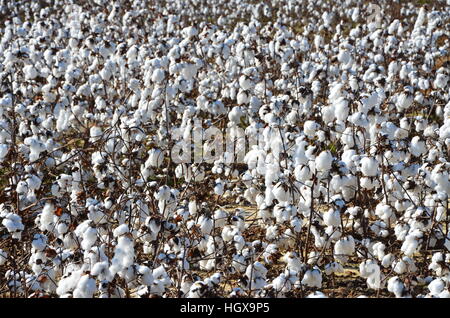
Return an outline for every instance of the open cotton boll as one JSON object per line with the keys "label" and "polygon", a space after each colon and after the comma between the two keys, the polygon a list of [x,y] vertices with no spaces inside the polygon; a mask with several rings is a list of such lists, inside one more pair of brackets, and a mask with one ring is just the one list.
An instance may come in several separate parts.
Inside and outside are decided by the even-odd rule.
{"label": "open cotton boll", "polygon": [[398,298],[402,297],[405,287],[403,283],[399,278],[398,276],[394,276],[388,280],[388,283],[387,288],[389,292],[394,293],[394,295]]}
{"label": "open cotton boll", "polygon": [[324,222],[327,226],[332,226],[337,227],[341,225],[341,221],[340,212],[337,210],[331,209],[329,210],[323,214],[323,218]]}
{"label": "open cotton boll", "polygon": [[339,121],[344,122],[346,121],[349,114],[348,100],[346,100],[343,96],[333,103],[334,105],[335,118]]}
{"label": "open cotton boll", "polygon": [[159,168],[162,164],[164,160],[164,154],[161,150],[157,148],[154,148],[148,151],[148,153],[149,155],[147,161],[145,162],[145,166],[148,167],[154,167]]}
{"label": "open cotton boll", "polygon": [[0,249],[0,266],[4,265],[8,259],[8,255],[4,250]]}
{"label": "open cotton boll", "polygon": [[27,65],[23,68],[23,72],[25,76],[26,81],[27,80],[31,80],[35,79],[38,75],[38,73],[36,69],[33,65]]}
{"label": "open cotton boll", "polygon": [[375,158],[371,157],[365,157],[361,159],[361,171],[365,176],[372,177],[377,176],[379,167],[378,161]]}
{"label": "open cotton boll", "polygon": [[113,234],[114,237],[118,237],[125,234],[129,232],[129,228],[127,224],[122,224],[120,225],[114,229]]}
{"label": "open cotton boll", "polygon": [[289,189],[287,184],[282,182],[279,182],[273,187],[272,192],[275,198],[280,202],[287,202],[290,200],[290,196]]}
{"label": "open cotton boll", "polygon": [[413,232],[407,235],[401,247],[401,251],[407,256],[411,256],[415,253],[418,248],[420,243],[419,241],[420,239],[423,235],[421,231],[419,230],[414,230]]}
{"label": "open cotton boll", "polygon": [[22,223],[22,219],[19,215],[12,213],[7,213],[3,220],[2,221],[2,225],[5,226],[9,233],[11,233],[13,238],[20,239],[21,237],[21,233],[24,229],[25,228],[23,224]]}
{"label": "open cotton boll", "polygon": [[9,150],[9,148],[7,144],[0,144],[0,162],[2,162],[6,156]]}
{"label": "open cotton boll", "polygon": [[322,275],[320,271],[317,267],[316,267],[311,270],[307,270],[304,275],[301,281],[301,283],[309,287],[313,287],[320,288],[322,287]]}
{"label": "open cotton boll", "polygon": [[386,222],[393,216],[393,211],[391,207],[385,204],[381,203],[379,203],[376,207],[375,211],[375,215],[376,215],[382,220]]}
{"label": "open cotton boll", "polygon": [[319,291],[316,291],[312,293],[307,296],[307,298],[328,298],[325,294]]}
{"label": "open cotton boll", "polygon": [[412,104],[414,99],[413,95],[406,92],[402,92],[401,94],[397,96],[397,101],[396,105],[398,110],[401,111],[408,109]]}
{"label": "open cotton boll", "polygon": [[93,142],[98,141],[101,137],[103,133],[102,129],[101,128],[97,126],[94,126],[90,128],[90,141]]}
{"label": "open cotton boll", "polygon": [[83,275],[78,282],[78,283],[73,293],[73,297],[76,298],[92,298],[97,289],[96,285],[96,281],[88,275]]}
{"label": "open cotton boll", "polygon": [[334,273],[340,273],[344,272],[344,268],[343,267],[340,263],[334,262],[330,263],[325,265],[325,273],[326,275],[330,275]]}
{"label": "open cotton boll", "polygon": [[326,172],[330,170],[332,165],[333,157],[330,151],[328,150],[324,151],[322,151],[315,159],[315,166],[318,171],[322,172]]}
{"label": "open cotton boll", "polygon": [[114,256],[111,261],[110,271],[112,275],[113,275],[122,270],[129,267],[133,264],[135,255],[134,248],[134,243],[132,239],[125,235],[123,235],[118,238],[116,246],[114,252]]}
{"label": "open cotton boll", "polygon": [[381,273],[380,268],[376,261],[371,259],[370,259],[361,263],[359,268],[361,277],[366,278],[367,280],[367,284],[368,288],[375,289],[380,289],[381,287]]}
{"label": "open cotton boll", "polygon": [[421,140],[419,136],[416,136],[412,138],[411,143],[409,149],[412,155],[418,157],[425,153],[427,149],[426,146],[425,142]]}
{"label": "open cotton boll", "polygon": [[428,286],[429,291],[430,289],[430,294],[433,296],[437,296],[443,291],[445,287],[445,283],[443,279],[439,278],[436,278],[438,279],[434,279]]}
{"label": "open cotton boll", "polygon": [[214,223],[216,228],[222,228],[226,225],[228,217],[228,213],[224,210],[223,209],[219,209],[215,211],[214,214],[213,219],[214,217]]}
{"label": "open cotton boll", "polygon": [[33,248],[37,251],[43,251],[45,248],[47,244],[47,238],[45,235],[41,234],[35,234],[33,238],[32,245]]}
{"label": "open cotton boll", "polygon": [[309,138],[313,138],[318,129],[320,129],[320,125],[314,121],[308,120],[304,122],[304,132]]}

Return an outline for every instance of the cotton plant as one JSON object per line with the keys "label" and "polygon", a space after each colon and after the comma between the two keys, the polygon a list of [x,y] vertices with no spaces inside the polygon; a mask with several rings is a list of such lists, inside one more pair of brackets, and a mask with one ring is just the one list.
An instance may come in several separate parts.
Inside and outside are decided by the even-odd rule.
{"label": "cotton plant", "polygon": [[[331,296],[323,290],[334,284],[335,276],[359,263],[359,275],[366,280],[367,289],[360,297],[370,297],[374,293],[399,297],[448,297],[450,237],[448,231],[450,122],[448,36],[445,22],[450,14],[443,0],[424,7],[419,4],[400,4],[400,18],[382,3],[378,5],[386,18],[367,22],[365,9],[352,0],[338,6],[324,1],[289,2],[258,3],[247,1],[212,2],[201,6],[190,0],[183,6],[174,1],[159,7],[148,1],[131,1],[128,6],[102,1],[78,4],[59,1],[51,11],[32,2],[8,9],[0,43],[0,233],[2,237],[0,264],[9,293],[23,297],[304,297],[319,298]],[[301,22],[293,17],[303,12]]]}

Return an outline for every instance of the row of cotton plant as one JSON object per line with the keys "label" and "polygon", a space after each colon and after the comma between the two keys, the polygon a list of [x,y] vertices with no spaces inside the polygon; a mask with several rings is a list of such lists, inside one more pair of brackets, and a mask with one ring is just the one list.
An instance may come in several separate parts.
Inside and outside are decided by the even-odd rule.
{"label": "row of cotton plant", "polygon": [[350,0],[340,4],[327,1],[195,1],[89,1],[81,3],[61,0],[0,4],[0,296],[23,297],[382,297],[449,297],[450,271],[450,1],[441,0],[422,5],[400,1],[377,1],[372,11],[362,1]]}

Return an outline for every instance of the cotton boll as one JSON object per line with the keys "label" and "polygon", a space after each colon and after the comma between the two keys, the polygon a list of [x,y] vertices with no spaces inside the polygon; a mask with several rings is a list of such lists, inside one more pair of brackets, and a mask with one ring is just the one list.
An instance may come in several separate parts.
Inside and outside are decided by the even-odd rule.
{"label": "cotton boll", "polygon": [[346,262],[347,258],[344,256],[350,256],[354,254],[355,250],[355,244],[354,240],[352,236],[348,236],[343,238],[336,242],[334,246],[334,255],[337,260],[341,261]]}
{"label": "cotton boll", "polygon": [[427,151],[426,146],[424,141],[421,141],[419,136],[416,136],[412,138],[410,146],[410,151],[413,156],[419,157]]}
{"label": "cotton boll", "polygon": [[436,278],[438,279],[434,279],[428,286],[429,291],[430,289],[430,294],[433,296],[437,296],[443,291],[445,287],[445,282],[440,278]]}
{"label": "cotton boll", "polygon": [[2,162],[6,156],[9,150],[9,148],[7,144],[0,144],[0,162]]}
{"label": "cotton boll", "polygon": [[83,275],[78,282],[76,288],[73,293],[73,297],[76,298],[92,298],[97,289],[95,280],[88,275]]}
{"label": "cotton boll", "polygon": [[319,291],[316,291],[312,293],[307,296],[307,298],[328,298],[325,294]]}
{"label": "cotton boll", "polygon": [[8,255],[4,250],[0,249],[0,266],[4,265],[8,259]]}
{"label": "cotton boll", "polygon": [[380,289],[381,287],[381,273],[379,265],[373,260],[366,260],[360,264],[360,274],[363,278],[367,278],[367,282],[368,288],[376,289]]}
{"label": "cotton boll", "polygon": [[38,75],[38,73],[36,69],[33,65],[28,65],[23,68],[23,72],[26,80],[34,80]]}
{"label": "cotton boll", "polygon": [[332,165],[333,157],[330,151],[326,150],[327,151],[323,151],[316,157],[315,162],[316,169],[321,172],[326,172],[330,170]]}
{"label": "cotton boll", "polygon": [[382,220],[386,222],[394,215],[391,207],[382,203],[381,203],[377,205],[375,211],[375,215],[377,215]]}
{"label": "cotton boll", "polygon": [[118,236],[124,235],[124,234],[129,232],[129,228],[127,224],[121,224],[121,225],[115,228],[113,232],[113,236],[116,237],[120,237]]}
{"label": "cotton boll", "polygon": [[377,176],[379,167],[378,165],[378,161],[375,158],[371,157],[365,157],[361,159],[361,171],[364,175],[369,177],[373,177]]}
{"label": "cotton boll", "polygon": [[165,76],[165,74],[164,70],[158,68],[154,70],[151,78],[153,82],[160,83],[164,80]]}
{"label": "cotton boll", "polygon": [[37,251],[43,251],[45,248],[47,244],[47,238],[45,235],[41,234],[35,234],[33,238],[32,245],[33,248]]}
{"label": "cotton boll", "polygon": [[304,132],[309,138],[313,138],[318,129],[320,129],[320,125],[318,124],[314,121],[309,120],[304,122]]}
{"label": "cotton boll", "polygon": [[389,292],[394,293],[394,295],[398,298],[402,297],[405,287],[402,281],[396,275],[388,280],[388,284],[387,288]]}
{"label": "cotton boll", "polygon": [[416,230],[411,233],[407,235],[401,247],[401,251],[407,256],[411,256],[415,253],[419,246],[420,242],[421,241],[419,241],[422,236],[422,234],[420,230]]}
{"label": "cotton boll", "polygon": [[341,221],[340,212],[337,210],[331,209],[329,210],[323,214],[323,218],[324,222],[327,226],[332,226],[337,227],[341,225]]}
{"label": "cotton boll", "polygon": [[301,283],[309,287],[314,287],[321,288],[322,286],[322,276],[320,271],[316,266],[315,268],[311,270],[307,270],[302,279]]}
{"label": "cotton boll", "polygon": [[290,199],[290,195],[288,186],[286,183],[278,182],[274,187],[272,191],[273,194],[276,199],[280,202],[288,202]]}
{"label": "cotton boll", "polygon": [[12,213],[7,213],[2,221],[2,225],[5,226],[9,233],[11,233],[13,238],[19,239],[21,238],[21,234],[25,227],[22,223],[22,220],[20,216],[16,214]]}

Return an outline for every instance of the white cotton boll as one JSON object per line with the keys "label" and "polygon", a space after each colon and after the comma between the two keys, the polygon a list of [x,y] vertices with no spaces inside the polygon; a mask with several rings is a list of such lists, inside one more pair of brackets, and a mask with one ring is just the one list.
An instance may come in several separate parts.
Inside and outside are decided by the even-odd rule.
{"label": "white cotton boll", "polygon": [[214,219],[215,227],[217,228],[221,228],[225,226],[227,221],[228,215],[228,214],[225,210],[219,209],[214,212]]}
{"label": "white cotton boll", "polygon": [[316,291],[312,293],[307,296],[307,298],[328,298],[325,294],[319,291]]}
{"label": "white cotton boll", "polygon": [[226,242],[230,242],[237,233],[239,233],[238,229],[236,227],[227,225],[227,226],[224,227],[221,233],[221,235],[222,239]]}
{"label": "white cotton boll", "polygon": [[389,292],[394,293],[394,295],[398,298],[402,297],[403,293],[403,291],[405,287],[402,281],[396,276],[394,276],[388,280],[388,283],[387,288]]}
{"label": "white cotton boll", "polygon": [[350,256],[354,254],[355,250],[355,242],[353,237],[352,236],[348,236],[343,238],[336,242],[334,246],[334,252],[335,256],[339,256],[343,255]]}
{"label": "white cotton boll", "polygon": [[330,151],[328,150],[324,151],[322,151],[315,159],[315,166],[318,171],[322,172],[326,172],[330,170],[332,165],[333,157]]}
{"label": "white cotton boll", "polygon": [[110,270],[112,275],[113,275],[122,270],[129,267],[133,264],[135,255],[134,250],[134,241],[125,235],[123,235],[118,238],[118,242],[115,248],[113,260],[112,258],[111,263]]}
{"label": "white cotton boll", "polygon": [[382,261],[385,255],[385,251],[384,253],[386,246],[382,242],[378,242],[374,244],[373,244],[372,248],[373,252],[373,255],[376,256],[379,261]]}
{"label": "white cotton boll", "polygon": [[437,296],[443,291],[445,287],[445,282],[440,278],[438,278],[434,280],[428,285],[428,289],[430,290],[430,294],[433,296]]}
{"label": "white cotton boll", "polygon": [[189,213],[193,216],[195,216],[197,213],[197,205],[196,201],[190,201],[188,205]]}
{"label": "white cotton boll", "polygon": [[279,182],[273,187],[272,192],[275,198],[280,202],[288,202],[290,198],[287,184],[280,182]]}
{"label": "white cotton boll", "polygon": [[341,97],[336,101],[334,102],[334,106],[335,118],[339,121],[343,122],[347,120],[349,113],[348,100],[342,97]]}
{"label": "white cotton boll", "polygon": [[231,122],[238,124],[240,123],[241,117],[243,117],[245,115],[240,106],[234,106],[230,112],[229,111],[228,117]]}
{"label": "white cotton boll", "polygon": [[448,76],[444,75],[446,74],[438,73],[436,77],[434,82],[433,83],[434,87],[438,88],[439,89],[445,89],[446,85],[447,87],[448,80]]}
{"label": "white cotton boll", "polygon": [[6,262],[8,258],[8,255],[4,250],[0,249],[0,266],[4,265]]}
{"label": "white cotton boll", "polygon": [[450,298],[450,291],[448,289],[444,289],[437,297],[442,298]]}
{"label": "white cotton boll", "polygon": [[366,278],[367,282],[368,288],[374,289],[378,289],[381,288],[381,273],[380,268],[376,261],[372,260],[367,260],[361,263],[359,268],[361,277]]}
{"label": "white cotton boll", "polygon": [[361,171],[365,176],[372,177],[377,176],[379,167],[378,162],[375,158],[371,157],[365,157],[361,159]]}
{"label": "white cotton boll", "polygon": [[190,39],[190,38],[194,37],[198,34],[198,30],[194,27],[192,26],[188,27],[187,27],[181,30],[181,34],[185,37]]}
{"label": "white cotton boll", "polygon": [[239,86],[244,90],[249,90],[253,87],[253,83],[247,76],[243,75],[239,78]]}
{"label": "white cotton boll", "polygon": [[129,232],[129,228],[127,224],[122,224],[120,225],[114,229],[113,234],[114,237],[118,237],[124,234]]}
{"label": "white cotton boll", "polygon": [[344,271],[344,269],[342,265],[336,262],[331,262],[333,263],[326,264],[325,267],[325,271],[326,275],[330,275],[333,273],[343,273]]}
{"label": "white cotton boll", "polygon": [[31,80],[35,79],[38,75],[38,73],[36,69],[33,65],[28,65],[23,68],[23,72],[26,80]]}
{"label": "white cotton boll", "polygon": [[340,212],[337,210],[331,209],[329,210],[323,214],[323,218],[324,222],[327,226],[332,226],[337,227],[341,225],[341,221]]}
{"label": "white cotton boll", "polygon": [[83,231],[82,236],[81,248],[86,251],[90,250],[91,248],[95,243],[97,239],[97,233],[98,235],[97,229],[90,227],[88,227]]}
{"label": "white cotton boll", "polygon": [[382,258],[381,263],[384,268],[387,268],[391,266],[395,259],[395,256],[393,254],[389,253],[390,254],[387,254]]}
{"label": "white cotton boll", "polygon": [[393,269],[397,274],[402,274],[406,272],[407,271],[407,267],[406,263],[402,260],[400,260],[392,263]]}
{"label": "white cotton boll", "polygon": [[386,222],[393,216],[393,211],[391,207],[382,203],[379,203],[376,207],[375,211],[375,215],[376,215],[382,220]]}
{"label": "white cotton boll", "polygon": [[203,234],[210,234],[213,228],[213,220],[210,218],[204,215],[201,215],[198,220],[196,224],[200,225],[200,229]]}
{"label": "white cotton boll", "polygon": [[307,166],[303,165],[299,166],[296,166],[294,171],[294,175],[295,175],[297,181],[304,182],[307,180],[310,180],[312,177],[312,173],[311,169]]}
{"label": "white cotton boll", "polygon": [[419,136],[416,136],[412,138],[411,143],[409,149],[412,155],[418,157],[419,157],[426,152],[427,149],[426,146],[425,142],[421,140]]}
{"label": "white cotton boll", "polygon": [[18,181],[16,188],[16,192],[19,194],[26,194],[28,191],[28,184],[24,181],[20,181],[19,183]]}
{"label": "white cotton boll", "polygon": [[[237,95],[236,100],[238,105],[245,105],[249,103],[250,101],[250,96],[248,92],[241,89]],[[269,117],[272,114],[268,114]]]}
{"label": "white cotton boll", "polygon": [[309,287],[314,287],[321,288],[322,286],[322,275],[319,269],[317,267],[311,270],[307,270],[302,279],[301,283]]}
{"label": "white cotton boll", "polygon": [[96,281],[88,275],[83,275],[78,282],[76,288],[73,293],[73,297],[76,298],[92,298],[97,289],[96,285]]}
{"label": "white cotton boll", "polygon": [[20,216],[16,214],[12,213],[8,213],[4,218],[2,221],[2,225],[5,226],[9,233],[12,233],[13,238],[20,238],[20,234],[24,229],[24,225],[22,224],[22,220]]}
{"label": "white cotton boll", "polygon": [[153,82],[160,83],[164,80],[165,75],[165,71],[161,69],[158,68],[153,71],[152,76],[151,78]]}
{"label": "white cotton boll", "polygon": [[401,247],[401,251],[407,256],[411,256],[415,253],[419,246],[419,238],[422,237],[422,233],[418,230],[417,230],[412,233],[407,235]]}
{"label": "white cotton boll", "polygon": [[414,99],[414,96],[405,92],[403,92],[397,97],[397,101],[396,105],[399,111],[405,110],[409,108],[412,104]]}
{"label": "white cotton boll", "polygon": [[145,164],[146,167],[154,167],[158,168],[163,164],[164,158],[164,154],[161,150],[157,148],[154,148],[148,151],[149,156]]}
{"label": "white cotton boll", "polygon": [[237,251],[241,251],[244,248],[245,244],[245,239],[240,235],[236,235],[233,237],[234,245]]}
{"label": "white cotton boll", "polygon": [[35,234],[33,238],[32,245],[33,248],[37,251],[43,251],[45,248],[47,244],[47,238],[45,235],[41,234]]}
{"label": "white cotton boll", "polygon": [[304,132],[309,138],[313,138],[318,129],[320,129],[320,125],[314,121],[309,120],[304,123]]}
{"label": "white cotton boll", "polygon": [[102,133],[103,133],[101,128],[97,126],[94,126],[90,128],[90,141],[93,142],[98,141],[102,135]]}
{"label": "white cotton boll", "polygon": [[7,144],[0,144],[0,162],[2,162],[6,156],[9,150],[9,148]]}
{"label": "white cotton boll", "polygon": [[220,196],[224,194],[224,185],[221,179],[217,179],[216,182],[216,184],[214,188],[214,192],[215,194]]}
{"label": "white cotton boll", "polygon": [[333,106],[324,106],[326,107],[322,107],[322,118],[325,124],[329,124],[333,122],[335,118],[335,111]]}
{"label": "white cotton boll", "polygon": [[287,269],[299,272],[302,270],[303,266],[299,257],[298,258],[298,254],[294,252],[289,252],[285,254],[282,259],[287,265]]}

